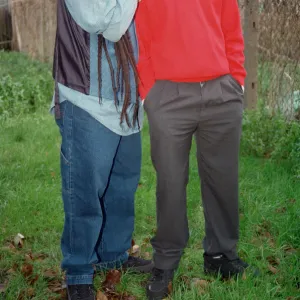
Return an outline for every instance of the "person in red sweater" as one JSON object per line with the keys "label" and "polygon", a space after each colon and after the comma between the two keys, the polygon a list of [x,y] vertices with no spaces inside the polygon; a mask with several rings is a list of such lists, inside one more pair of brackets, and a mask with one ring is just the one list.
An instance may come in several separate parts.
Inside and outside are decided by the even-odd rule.
{"label": "person in red sweater", "polygon": [[141,0],[136,15],[136,27],[139,44],[140,59],[137,66],[140,78],[140,92],[148,118],[150,131],[152,160],[157,174],[157,233],[151,242],[154,249],[155,269],[147,287],[148,299],[163,299],[168,293],[168,284],[172,280],[189,237],[186,203],[186,188],[188,183],[189,157],[193,135],[197,145],[197,156],[205,218],[204,259],[204,273],[220,274],[224,277],[231,277],[243,273],[248,265],[239,258],[237,252],[237,245],[239,237],[238,181],[239,150],[242,122],[244,91],[243,87],[246,74],[244,66],[244,44],[239,10],[237,0]]}

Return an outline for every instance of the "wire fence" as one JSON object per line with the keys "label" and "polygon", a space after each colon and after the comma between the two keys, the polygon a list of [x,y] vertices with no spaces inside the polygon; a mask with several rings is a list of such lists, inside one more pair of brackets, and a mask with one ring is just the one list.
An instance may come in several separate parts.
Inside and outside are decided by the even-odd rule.
{"label": "wire fence", "polygon": [[260,84],[259,93],[260,97],[266,100],[268,105],[273,108],[281,110],[289,119],[294,117],[299,118],[300,98],[300,41],[299,37],[300,31],[300,0],[265,0],[261,1],[260,12],[260,25],[258,51],[259,49],[259,67],[258,71]]}
{"label": "wire fence", "polygon": [[[250,0],[251,1],[258,1],[257,9],[258,21],[258,40],[257,45],[258,63],[257,67],[258,99],[262,101],[268,107],[275,110],[279,110],[289,119],[300,118],[300,41],[299,37],[300,33],[300,0]],[[246,9],[249,4],[249,0],[241,0],[240,1],[241,12],[243,24],[246,24],[244,18]],[[245,36],[246,44],[248,39],[251,41],[251,36]]]}
{"label": "wire fence", "polygon": [[[248,55],[250,56],[257,52],[258,64],[253,64],[251,68],[257,76],[257,99],[262,101],[269,108],[279,110],[289,118],[300,118],[300,0],[239,0],[243,24],[251,24],[244,21],[250,4],[257,1],[257,11],[253,12],[257,15],[258,23],[257,27],[258,35],[258,40]],[[0,0],[0,48],[11,49],[28,53],[32,57],[45,61],[52,61],[56,21],[56,0]],[[244,27],[246,44],[255,43],[251,36],[246,35],[246,31]]]}

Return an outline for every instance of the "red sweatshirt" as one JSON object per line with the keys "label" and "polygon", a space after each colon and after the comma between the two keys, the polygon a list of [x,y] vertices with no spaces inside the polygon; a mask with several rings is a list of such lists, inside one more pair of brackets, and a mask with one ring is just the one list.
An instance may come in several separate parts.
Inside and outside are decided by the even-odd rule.
{"label": "red sweatshirt", "polygon": [[230,74],[243,86],[246,73],[244,67],[244,44],[239,10],[237,0],[141,0],[136,15],[136,26],[139,45],[139,56],[138,69],[141,82],[140,87],[140,93],[143,100],[156,80],[167,80],[181,82],[202,82],[219,77],[226,74]]}

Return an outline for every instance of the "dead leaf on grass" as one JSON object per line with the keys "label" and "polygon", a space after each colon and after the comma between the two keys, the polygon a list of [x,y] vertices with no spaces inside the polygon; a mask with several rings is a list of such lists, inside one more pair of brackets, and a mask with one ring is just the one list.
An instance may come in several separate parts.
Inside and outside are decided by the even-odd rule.
{"label": "dead leaf on grass", "polygon": [[268,261],[270,265],[274,266],[278,266],[280,263],[280,262],[279,258],[277,258],[274,256],[268,256],[267,258],[267,262]]}
{"label": "dead leaf on grass", "polygon": [[33,260],[33,258],[32,253],[28,253],[26,254],[25,255],[25,260],[28,262]]}
{"label": "dead leaf on grass", "polygon": [[209,281],[203,279],[195,278],[193,279],[192,280],[191,284],[194,288],[198,289],[197,290],[200,294],[204,294],[209,286]]}
{"label": "dead leaf on grass", "polygon": [[121,295],[121,296],[120,300],[135,300],[138,299],[134,296],[125,295]]}
{"label": "dead leaf on grass", "polygon": [[34,288],[29,288],[25,291],[26,297],[33,298],[35,296],[35,292]]}
{"label": "dead leaf on grass", "polygon": [[287,209],[286,207],[280,207],[282,208],[277,208],[276,211],[278,213],[284,213],[288,210]]}
{"label": "dead leaf on grass", "polygon": [[61,291],[65,290],[64,286],[62,284],[59,280],[52,280],[48,282],[48,288],[51,292],[56,293],[61,293]]}
{"label": "dead leaf on grass", "polygon": [[104,281],[102,284],[102,291],[98,291],[97,294],[96,300],[135,300],[137,299],[133,296],[129,295],[126,293],[118,293],[116,290],[116,286],[120,283],[121,279],[121,272],[117,270],[112,270],[108,272]]}
{"label": "dead leaf on grass", "polygon": [[284,250],[285,254],[289,255],[293,255],[297,253],[299,251],[291,246],[286,246],[282,249]]}
{"label": "dead leaf on grass", "polygon": [[13,243],[14,242],[9,242],[3,247],[1,247],[1,250],[8,251],[16,252],[17,250]]}
{"label": "dead leaf on grass", "polygon": [[26,296],[24,291],[21,291],[19,295],[18,296],[17,300],[24,300]]}
{"label": "dead leaf on grass", "polygon": [[35,292],[34,288],[28,288],[23,290],[22,290],[19,295],[17,299],[18,300],[31,299],[35,297]]}
{"label": "dead leaf on grass", "polygon": [[296,203],[296,199],[289,199],[289,201],[288,199],[289,203],[294,204]]}
{"label": "dead leaf on grass", "polygon": [[173,290],[173,286],[172,282],[169,282],[168,287],[168,293],[171,294],[172,294]]}
{"label": "dead leaf on grass", "polygon": [[271,222],[268,220],[262,220],[264,221],[260,223],[260,224],[256,226],[256,233],[259,235],[265,235],[266,231],[267,233],[271,228]]}
{"label": "dead leaf on grass", "polygon": [[252,244],[259,247],[259,245],[260,247],[263,243],[262,239],[258,237],[254,237],[253,239],[252,237],[251,244]]}
{"label": "dead leaf on grass", "polygon": [[180,280],[186,285],[190,285],[191,281],[191,280],[188,276],[184,275],[180,277]]}
{"label": "dead leaf on grass", "polygon": [[30,264],[24,264],[21,269],[21,273],[22,273],[24,277],[28,277],[32,275],[33,271],[33,266]]}
{"label": "dead leaf on grass", "polygon": [[40,262],[44,260],[48,257],[48,255],[41,253],[34,254],[31,252],[29,252],[25,254],[25,260],[28,261],[38,261]]}
{"label": "dead leaf on grass", "polygon": [[276,274],[280,271],[278,269],[271,265],[270,266],[269,264],[268,269],[272,274]]}
{"label": "dead leaf on grass", "polygon": [[39,279],[39,275],[35,275],[37,276],[30,276],[27,281],[30,286],[31,284],[31,286],[35,284],[35,282]]}
{"label": "dead leaf on grass", "polygon": [[149,244],[151,240],[151,238],[150,237],[146,237],[143,241],[143,244]]}
{"label": "dead leaf on grass", "polygon": [[267,231],[267,232],[264,233],[264,236],[268,238],[272,238],[271,233]]}
{"label": "dead leaf on grass", "polygon": [[271,237],[268,241],[268,243],[271,248],[275,248],[276,244],[274,239],[272,238]]}
{"label": "dead leaf on grass", "polygon": [[108,300],[108,299],[104,293],[103,293],[99,290],[98,292],[97,290],[96,299],[97,300]]}
{"label": "dead leaf on grass", "polygon": [[265,234],[263,235],[257,236],[259,237],[254,237],[251,241],[254,245],[259,246],[265,245],[265,239],[267,239],[267,241],[270,247],[273,248],[276,246],[275,240],[274,239],[269,232],[265,232]]}
{"label": "dead leaf on grass", "polygon": [[52,279],[57,277],[58,275],[59,277],[59,272],[55,270],[51,269],[48,269],[43,272],[43,277],[47,279]]}
{"label": "dead leaf on grass", "polygon": [[204,279],[203,279],[196,278],[192,279],[192,286],[199,286],[203,288],[207,288],[208,287],[210,283],[209,281]]}
{"label": "dead leaf on grass", "polygon": [[121,272],[117,270],[111,270],[107,273],[105,281],[102,283],[102,287],[106,293],[107,290],[108,292],[113,291],[115,291],[116,285],[120,283],[121,279]]}
{"label": "dead leaf on grass", "polygon": [[271,222],[267,220],[264,220],[261,224],[256,227],[256,233],[258,237],[259,238],[254,238],[253,241],[256,240],[256,242],[264,238],[266,238],[268,239],[268,243],[270,247],[274,248],[275,246],[275,241],[273,237],[270,232],[271,226]]}
{"label": "dead leaf on grass", "polygon": [[14,274],[17,270],[19,268],[18,264],[14,263],[12,267],[13,268],[11,268],[5,272],[8,274]]}
{"label": "dead leaf on grass", "polygon": [[67,290],[65,289],[63,289],[58,292],[59,295],[58,300],[67,300],[68,298],[67,294]]}
{"label": "dead leaf on grass", "polygon": [[44,260],[49,257],[47,256],[49,255],[42,253],[37,253],[39,254],[34,254],[33,256],[33,260],[35,261],[39,261],[39,262]]}

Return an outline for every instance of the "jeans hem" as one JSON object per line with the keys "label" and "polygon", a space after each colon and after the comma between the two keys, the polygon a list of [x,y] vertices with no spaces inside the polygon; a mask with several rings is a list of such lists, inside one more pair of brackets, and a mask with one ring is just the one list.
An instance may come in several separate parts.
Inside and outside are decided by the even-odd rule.
{"label": "jeans hem", "polygon": [[88,284],[92,284],[93,282],[94,275],[93,274],[91,275],[67,275],[66,278],[66,284],[69,285],[73,285]]}
{"label": "jeans hem", "polygon": [[95,264],[96,271],[104,271],[112,269],[116,269],[121,268],[121,267],[128,259],[129,255],[126,251],[125,253],[121,255],[116,259],[113,261],[106,262],[102,262]]}

